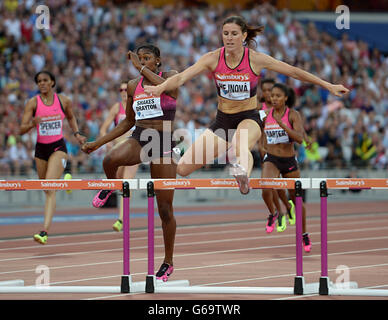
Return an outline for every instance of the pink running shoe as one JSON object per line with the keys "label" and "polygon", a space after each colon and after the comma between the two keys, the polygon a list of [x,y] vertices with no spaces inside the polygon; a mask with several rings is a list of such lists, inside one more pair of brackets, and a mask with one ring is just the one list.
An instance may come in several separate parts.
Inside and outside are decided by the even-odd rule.
{"label": "pink running shoe", "polygon": [[312,246],[310,238],[308,233],[304,233],[303,236],[303,243],[304,251],[306,252],[310,252],[311,250],[311,246]]}
{"label": "pink running shoe", "polygon": [[275,223],[278,217],[278,213],[277,211],[275,215],[271,214],[268,217],[266,227],[266,231],[267,233],[271,233],[274,229],[275,227]]}
{"label": "pink running shoe", "polygon": [[100,190],[94,198],[92,202],[93,206],[97,208],[99,208],[103,206],[106,202],[110,196],[114,191],[115,190]]}
{"label": "pink running shoe", "polygon": [[173,266],[166,263],[163,263],[160,268],[158,272],[156,274],[156,279],[159,280],[163,280],[163,282],[169,281],[168,280],[169,276],[173,273],[174,268]]}

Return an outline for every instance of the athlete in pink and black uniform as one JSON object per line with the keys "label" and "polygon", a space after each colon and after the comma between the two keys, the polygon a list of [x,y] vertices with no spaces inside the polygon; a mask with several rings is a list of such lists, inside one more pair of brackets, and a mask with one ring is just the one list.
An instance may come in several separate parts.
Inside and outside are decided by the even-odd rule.
{"label": "athlete in pink and black uniform", "polygon": [[[132,166],[144,162],[151,161],[151,177],[155,179],[168,178],[176,178],[176,164],[173,160],[173,149],[175,145],[172,135],[173,122],[175,118],[176,104],[178,89],[167,92],[161,96],[149,95],[144,92],[144,85],[159,84],[163,82],[168,78],[177,73],[176,71],[162,72],[158,70],[161,64],[159,48],[149,44],[137,48],[137,53],[129,52],[128,57],[139,71],[141,76],[128,82],[127,92],[128,96],[126,110],[126,117],[112,131],[92,142],[87,143],[82,147],[83,151],[89,153],[124,134],[135,125],[137,125],[131,136],[125,142],[113,147],[104,158],[103,165],[107,178],[111,179],[117,177],[117,171],[120,166]],[[162,223],[165,251],[164,261],[155,276],[166,282],[173,271],[173,256],[176,227],[176,222],[173,212],[173,200],[174,190],[159,190],[156,195],[159,213]],[[96,195],[101,205],[106,202],[112,191],[102,190]]]}
{"label": "athlete in pink and black uniform", "polygon": [[[86,141],[86,137],[80,134],[77,123],[72,110],[72,104],[71,100],[63,95],[55,93],[53,89],[55,86],[55,77],[49,71],[41,71],[35,75],[35,81],[39,88],[40,94],[32,98],[27,102],[20,128],[20,134],[22,135],[28,132],[36,126],[37,132],[37,141],[35,151],[35,159],[37,171],[39,179],[59,179],[65,169],[67,160],[67,151],[62,131],[64,118],[66,118],[78,141],[81,145]],[[56,205],[55,191],[49,190],[45,190],[46,198],[43,230],[38,234],[34,234],[34,240],[42,244],[46,244],[49,227],[50,228]]]}
{"label": "athlete in pink and black uniform", "polygon": [[[116,127],[126,116],[125,108],[127,104],[127,81],[122,81],[120,84],[120,88],[119,90],[121,98],[121,101],[116,102],[110,109],[108,114],[100,129],[100,136],[104,136],[107,132],[113,122]],[[117,179],[133,179],[135,176],[139,166],[139,164],[132,166],[122,166],[118,169],[117,174]],[[122,230],[123,226],[122,222],[123,220],[123,203],[122,199],[118,202],[120,203],[119,210],[119,216],[112,226],[113,230],[118,232]],[[132,134],[134,127],[126,133],[112,142],[112,146],[121,143],[125,143],[126,139]],[[94,197],[93,206],[100,207],[100,201],[99,197]],[[108,147],[111,144],[107,144]]]}
{"label": "athlete in pink and black uniform", "polygon": [[[300,178],[300,172],[297,161],[294,146],[294,142],[301,144],[303,141],[303,134],[304,130],[300,114],[292,108],[295,102],[295,93],[292,89],[280,83],[276,83],[271,90],[271,94],[272,108],[267,111],[267,116],[263,119],[264,132],[267,139],[266,152],[263,161],[262,178],[277,178],[280,176],[284,178]],[[263,199],[267,206],[270,212],[266,227],[267,232],[272,232],[276,220],[278,220],[278,231],[284,231],[286,226],[286,220],[285,215],[281,214],[276,210],[273,199],[274,194],[273,189],[263,189],[262,192]],[[311,242],[308,234],[306,231],[306,212],[303,204],[303,244],[306,252],[311,251]],[[295,204],[295,189],[288,190],[291,199]]]}
{"label": "athlete in pink and black uniform", "polygon": [[[336,96],[340,96],[348,91],[344,86],[331,84],[299,68],[292,66],[249,48],[250,45],[255,43],[255,37],[263,31],[264,27],[249,26],[241,16],[231,16],[225,20],[222,26],[222,38],[224,47],[215,50],[205,54],[195,63],[183,71],[156,86],[145,86],[145,92],[159,97],[163,92],[177,89],[187,81],[204,72],[209,72],[213,73],[217,88],[218,96],[218,110],[215,122],[207,129],[201,135],[189,148],[180,159],[177,169],[177,173],[182,176],[186,176],[217,158],[227,150],[236,157],[232,172],[238,182],[241,194],[247,194],[249,190],[249,182],[248,178],[253,168],[253,157],[250,150],[256,145],[262,133],[259,122],[257,106],[257,88],[259,76],[264,68],[304,81],[323,86]],[[229,135],[225,130],[233,130],[234,134]],[[205,155],[198,161],[198,154]]]}
{"label": "athlete in pink and black uniform", "polygon": [[[273,201],[277,211],[281,217],[284,212],[280,204],[279,197],[285,208],[290,225],[295,225],[295,206],[292,200],[289,200],[287,197],[286,191],[282,189],[273,189]],[[267,115],[266,114],[272,107],[271,95],[273,86],[277,82],[272,78],[266,78],[262,80],[260,85],[262,94],[260,99],[260,103],[258,107],[260,111],[260,117],[263,118]],[[263,164],[263,160],[266,153],[266,135],[261,135],[258,145],[261,161]],[[279,232],[283,232],[286,228],[286,224],[282,225],[278,223],[277,230]],[[271,233],[275,227],[271,226],[271,227],[266,228],[267,233]]]}
{"label": "athlete in pink and black uniform", "polygon": [[262,94],[261,95],[260,100],[259,109],[262,110],[266,111],[272,107],[271,98],[271,92],[273,85],[277,82],[272,78],[266,78],[261,81],[260,85]]}

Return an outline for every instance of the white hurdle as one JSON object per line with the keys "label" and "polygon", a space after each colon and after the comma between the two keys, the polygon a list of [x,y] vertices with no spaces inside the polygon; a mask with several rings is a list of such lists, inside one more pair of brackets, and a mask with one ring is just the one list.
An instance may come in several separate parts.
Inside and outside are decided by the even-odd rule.
{"label": "white hurdle", "polygon": [[[138,187],[138,179],[117,179],[87,180],[73,179],[71,180],[9,180],[11,181],[0,180],[0,190],[18,191],[31,190],[98,190],[103,189],[118,190],[122,190],[124,203],[123,210],[123,273],[120,286],[58,286],[44,285],[24,286],[24,280],[12,280],[0,282],[0,293],[118,293],[144,293],[146,285],[145,281],[133,282],[130,272],[130,248],[129,244],[130,236],[130,221],[129,216],[130,190],[136,190]],[[169,286],[173,285],[177,287],[186,286],[190,283],[184,279],[179,281],[171,281],[171,283],[164,283],[161,281],[157,281],[157,287]]]}
{"label": "white hurdle", "polygon": [[376,289],[358,288],[358,283],[353,281],[339,283],[335,284],[330,281],[328,274],[328,249],[327,232],[328,234],[327,222],[328,212],[327,207],[328,189],[388,189],[388,179],[374,179],[352,178],[313,178],[311,182],[311,189],[320,189],[321,237],[321,274],[319,291],[320,295],[324,295],[361,296],[388,296],[388,290],[384,289]]}
{"label": "white hurdle", "polygon": [[154,200],[155,194],[154,190],[169,189],[181,190],[184,189],[216,189],[220,188],[233,189],[239,189],[236,180],[227,178],[228,179],[139,179],[139,189],[146,189],[148,196],[148,236],[149,240],[148,245],[149,252],[148,257],[148,274],[146,280],[148,285],[146,292],[151,293],[202,294],[248,294],[281,295],[306,294],[318,293],[319,283],[304,284],[303,269],[302,234],[301,230],[302,220],[302,188],[310,188],[310,179],[250,179],[250,187],[253,189],[274,188],[291,189],[296,189],[296,236],[297,242],[296,246],[297,252],[296,262],[297,268],[293,287],[241,287],[219,286],[196,286],[174,287],[176,286],[162,287],[154,286],[155,277],[154,274],[154,227],[153,223],[154,217]]}
{"label": "white hurdle", "polygon": [[[10,181],[0,180],[0,190],[98,190],[103,189],[122,190],[124,199],[123,262],[123,275],[121,279],[121,286],[44,286],[25,286],[23,280],[0,281],[0,293],[142,293],[146,293],[211,294],[258,294],[275,295],[310,294],[356,296],[375,296],[388,297],[388,290],[380,289],[358,288],[358,282],[348,282],[336,284],[332,283],[328,276],[327,223],[327,207],[328,189],[388,189],[388,179],[363,179],[329,178],[271,179],[250,179],[250,188],[255,189],[271,188],[276,189],[296,189],[296,274],[293,287],[241,287],[196,285],[190,286],[189,280],[177,280],[165,282],[155,279],[154,270],[154,199],[155,195],[154,190],[167,189],[239,189],[235,179],[225,179],[131,179],[122,180],[118,179],[86,180],[26,180]],[[303,259],[301,226],[302,222],[302,189],[320,189],[321,207],[321,277],[319,283],[305,284],[303,273]],[[129,209],[130,190],[146,189],[148,194],[148,273],[145,281],[133,282],[130,272],[130,259],[129,232],[130,228]]]}

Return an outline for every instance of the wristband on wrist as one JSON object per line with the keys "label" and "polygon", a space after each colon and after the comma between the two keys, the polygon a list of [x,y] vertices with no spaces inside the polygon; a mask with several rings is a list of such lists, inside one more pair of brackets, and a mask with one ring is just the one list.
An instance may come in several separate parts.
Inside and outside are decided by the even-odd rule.
{"label": "wristband on wrist", "polygon": [[77,134],[78,134],[82,135],[80,131],[78,131],[73,134],[76,138]]}
{"label": "wristband on wrist", "polygon": [[146,66],[144,64],[140,70],[140,74],[142,74],[143,71]]}

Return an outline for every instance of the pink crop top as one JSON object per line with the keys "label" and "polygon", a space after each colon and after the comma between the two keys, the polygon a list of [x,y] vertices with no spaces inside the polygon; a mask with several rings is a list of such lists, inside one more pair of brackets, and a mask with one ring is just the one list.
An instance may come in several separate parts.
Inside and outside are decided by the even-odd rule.
{"label": "pink crop top", "polygon": [[[135,113],[135,119],[138,120],[148,119],[161,120],[174,120],[175,116],[176,108],[176,100],[170,96],[164,93],[162,93],[160,97],[158,97],[146,94],[144,91],[143,83],[144,77],[142,77],[136,87],[135,92],[133,98],[133,102],[132,106]],[[162,72],[160,72],[158,76],[162,76]]]}
{"label": "pink crop top", "polygon": [[251,68],[249,58],[249,49],[244,47],[244,53],[241,62],[233,69],[227,66],[225,58],[225,49],[223,46],[220,51],[219,61],[216,68],[213,72],[213,76],[217,89],[218,95],[229,100],[243,100],[251,98],[257,94],[257,87],[260,76],[256,75]]}
{"label": "pink crop top", "polygon": [[58,96],[55,92],[54,97],[53,104],[49,106],[45,105],[39,95],[36,96],[37,100],[37,107],[35,113],[35,117],[39,117],[43,120],[37,125],[37,142],[41,143],[46,144],[52,143],[59,140],[63,138],[63,134],[62,130],[63,126],[63,121],[65,117],[64,111]]}
{"label": "pink crop top", "polygon": [[122,120],[126,118],[126,113],[124,108],[122,104],[122,102],[120,102],[119,105],[119,111],[116,116],[114,120],[115,127],[116,126],[122,121]]}
{"label": "pink crop top", "polygon": [[[268,144],[293,143],[292,142],[287,133],[284,129],[280,127],[276,120],[273,117],[273,113],[274,109],[272,108],[269,112],[265,120],[264,131],[266,135]],[[289,115],[290,109],[286,107],[286,110],[284,114],[281,119],[289,128],[293,128],[292,127],[289,121]]]}

